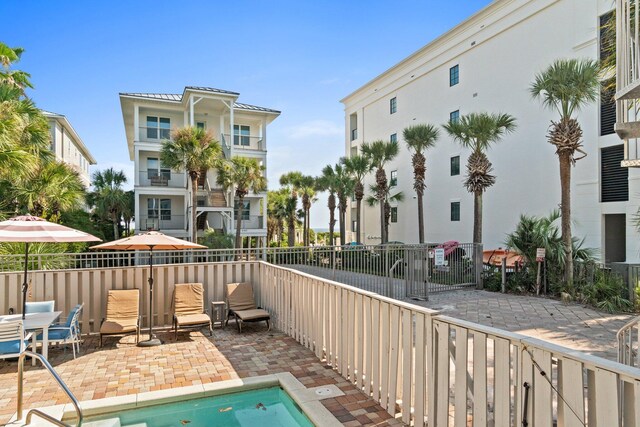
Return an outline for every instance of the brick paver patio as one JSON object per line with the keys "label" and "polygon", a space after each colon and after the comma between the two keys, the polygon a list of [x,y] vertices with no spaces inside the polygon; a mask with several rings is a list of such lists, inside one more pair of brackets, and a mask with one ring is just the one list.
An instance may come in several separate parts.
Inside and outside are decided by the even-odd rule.
{"label": "brick paver patio", "polygon": [[456,290],[458,291],[432,293],[427,301],[406,300],[412,303],[438,310],[444,315],[469,321],[546,340],[554,343],[615,361],[617,356],[616,332],[634,316],[625,314],[611,314],[602,312],[574,303],[565,304],[559,301],[547,298],[505,294],[474,290]]}
{"label": "brick paver patio", "polygon": [[[159,333],[160,337],[166,340],[164,345],[151,348],[136,347],[134,336],[107,338],[103,349],[97,348],[97,337],[92,336],[85,340],[81,356],[74,360],[70,350],[65,353],[60,349],[51,348],[49,355],[50,362],[79,400],[88,400],[219,381],[285,372],[290,372],[307,387],[334,384],[344,392],[344,396],[320,401],[346,426],[369,425],[402,425],[379,406],[329,367],[318,361],[313,353],[282,333],[272,331],[267,333],[260,325],[248,325],[241,335],[231,325],[224,330],[215,329],[213,339],[198,332],[180,332],[176,343],[171,333]],[[66,397],[42,367],[28,367],[25,371],[25,403],[28,408],[67,403]],[[0,361],[0,425],[7,422],[16,409],[17,375],[17,362]]]}

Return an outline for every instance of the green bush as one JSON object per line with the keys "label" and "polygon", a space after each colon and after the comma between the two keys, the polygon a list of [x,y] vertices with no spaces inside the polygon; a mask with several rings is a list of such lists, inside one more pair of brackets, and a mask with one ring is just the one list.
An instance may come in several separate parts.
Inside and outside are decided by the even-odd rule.
{"label": "green bush", "polygon": [[628,311],[632,309],[633,305],[628,298],[628,293],[627,288],[622,277],[617,274],[605,269],[596,269],[593,283],[589,283],[578,289],[581,298],[583,302],[590,304],[599,309],[611,313]]}

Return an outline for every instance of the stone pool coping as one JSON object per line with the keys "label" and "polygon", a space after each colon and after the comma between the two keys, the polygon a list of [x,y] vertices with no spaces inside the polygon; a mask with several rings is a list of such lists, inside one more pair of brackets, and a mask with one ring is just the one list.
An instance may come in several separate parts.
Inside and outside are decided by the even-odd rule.
{"label": "stone pool coping", "polygon": [[[317,426],[343,426],[338,420],[319,400],[334,398],[345,394],[335,385],[329,385],[312,388],[307,388],[289,372],[282,373],[189,386],[86,401],[79,402],[84,417],[96,416],[112,412],[122,411],[161,404],[171,403],[183,400],[189,400],[276,386],[282,387],[291,397],[301,409],[304,414]],[[69,422],[75,421],[76,415],[73,405],[68,403],[38,409],[58,420]],[[15,414],[6,426],[17,427],[24,425],[24,420],[17,420]],[[34,414],[31,425],[40,425],[41,419]],[[92,423],[83,422],[83,426],[90,427]],[[29,410],[24,410],[25,419]]]}

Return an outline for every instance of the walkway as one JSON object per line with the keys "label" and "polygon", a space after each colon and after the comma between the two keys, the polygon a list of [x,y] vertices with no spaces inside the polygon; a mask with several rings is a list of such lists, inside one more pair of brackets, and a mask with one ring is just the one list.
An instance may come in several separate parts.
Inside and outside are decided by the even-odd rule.
{"label": "walkway", "polygon": [[574,349],[612,360],[617,360],[616,332],[634,316],[625,314],[613,314],[605,313],[574,303],[567,304],[548,298],[514,295],[474,290],[457,290],[459,291],[434,293],[430,295],[430,301],[405,300],[411,303],[438,310],[445,315],[538,338]]}

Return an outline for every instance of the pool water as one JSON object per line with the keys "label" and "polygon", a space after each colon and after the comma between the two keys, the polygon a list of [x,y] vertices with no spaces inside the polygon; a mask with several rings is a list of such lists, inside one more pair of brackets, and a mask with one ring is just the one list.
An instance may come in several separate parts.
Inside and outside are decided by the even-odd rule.
{"label": "pool water", "polygon": [[118,418],[122,427],[130,426],[141,427],[183,427],[238,426],[249,426],[253,427],[264,426],[314,426],[286,392],[279,387],[270,387],[261,389],[196,399],[135,409],[88,419],[83,424],[94,421]]}

